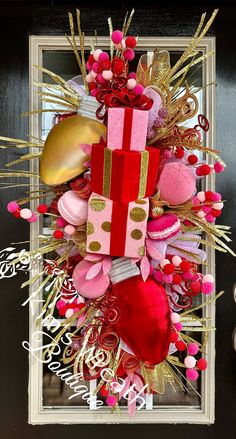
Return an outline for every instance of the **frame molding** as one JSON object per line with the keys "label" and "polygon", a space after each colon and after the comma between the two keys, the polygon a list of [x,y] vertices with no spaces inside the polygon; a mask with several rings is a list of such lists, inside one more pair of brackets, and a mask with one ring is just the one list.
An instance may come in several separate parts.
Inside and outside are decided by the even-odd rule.
{"label": "frame molding", "polygon": [[[83,408],[53,407],[42,408],[42,386],[43,380],[42,365],[29,353],[29,377],[28,394],[29,398],[28,411],[28,423],[33,424],[74,424],[95,423],[99,424],[108,423],[152,423],[157,424],[161,423],[172,424],[178,423],[201,424],[214,424],[215,402],[215,333],[210,331],[206,353],[208,360],[208,368],[202,376],[202,400],[201,408],[165,406],[161,407],[156,410],[150,410],[150,406],[147,402],[146,410],[137,412],[132,419],[128,414],[122,411],[122,415],[112,414],[105,409],[89,410]],[[41,72],[33,67],[36,65],[42,66],[43,50],[60,50],[65,51],[72,50],[64,36],[29,36],[29,111],[39,107],[39,99],[34,90],[34,81],[41,82]],[[184,37],[145,37],[139,39],[139,46],[136,51],[143,50],[152,51],[157,46],[164,49],[182,51],[190,42],[192,38]],[[213,148],[215,143],[215,86],[205,87],[205,114],[210,123],[210,129],[206,135],[206,142],[209,148]],[[204,84],[211,84],[215,82],[215,53],[207,59],[203,69],[203,76]],[[31,114],[29,121],[29,131],[31,136],[40,137],[41,126],[38,114]],[[30,224],[30,232],[31,250],[37,248],[39,244],[35,238],[39,235],[42,225],[38,222]],[[200,49],[205,53],[215,50],[215,37],[206,37],[201,42]],[[29,308],[29,343],[32,343],[32,336],[34,331],[38,330],[32,308],[32,299]],[[208,268],[214,276],[215,270],[215,250],[208,247],[207,252]],[[215,322],[215,303],[206,306],[204,313],[212,321],[207,324],[214,326]],[[97,45],[104,49],[109,48],[109,37],[97,37]],[[206,187],[214,191],[215,183],[214,174],[206,179]],[[29,291],[30,296],[36,293],[40,283],[40,278]],[[31,172],[39,173],[39,163],[32,163],[30,168]],[[36,315],[40,313],[40,303],[35,300],[33,304]],[[91,40],[95,38],[87,36],[85,40],[85,48],[90,48]],[[31,278],[40,271],[40,264],[30,273]],[[38,180],[32,176],[31,184],[36,189],[38,185]],[[36,207],[36,201],[32,200],[30,205],[33,211]]]}

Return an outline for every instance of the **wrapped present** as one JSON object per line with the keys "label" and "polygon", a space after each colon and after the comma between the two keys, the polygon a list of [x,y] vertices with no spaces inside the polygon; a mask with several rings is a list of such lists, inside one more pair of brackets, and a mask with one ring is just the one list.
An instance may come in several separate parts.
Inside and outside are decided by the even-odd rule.
{"label": "wrapped present", "polygon": [[149,199],[145,198],[128,203],[118,203],[92,192],[89,200],[87,230],[87,252],[96,253],[114,256],[123,256],[136,258],[144,255],[144,246],[149,208]]}
{"label": "wrapped present", "polygon": [[132,150],[133,151],[141,151],[145,150],[146,144],[147,135],[148,119],[148,111],[141,110],[135,109],[128,107],[118,107],[114,108],[108,108],[108,113],[107,145],[109,149],[122,149],[126,151]]}
{"label": "wrapped present", "polygon": [[152,147],[148,147],[142,152],[135,151],[111,150],[105,147],[103,143],[98,144],[93,144],[92,148],[91,163],[91,187],[92,191],[112,200],[118,202],[124,203],[147,197],[153,196],[156,191],[157,177],[159,165],[160,153],[159,149]]}

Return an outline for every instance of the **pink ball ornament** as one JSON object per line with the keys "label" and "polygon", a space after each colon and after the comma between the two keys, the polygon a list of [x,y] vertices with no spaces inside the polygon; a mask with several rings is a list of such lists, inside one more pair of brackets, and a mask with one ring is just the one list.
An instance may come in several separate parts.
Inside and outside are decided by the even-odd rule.
{"label": "pink ball ornament", "polygon": [[220,163],[221,162],[216,162],[214,165],[214,169],[216,173],[220,173],[224,171],[225,170],[225,166]]}
{"label": "pink ball ornament", "polygon": [[160,191],[160,195],[162,200],[167,201],[171,205],[177,205],[182,204],[189,200],[193,195],[196,189],[196,181],[193,173],[189,170],[187,166],[182,163],[178,162],[172,162],[166,164],[162,170],[158,184],[158,188]]}
{"label": "pink ball ornament", "polygon": [[191,369],[195,367],[196,363],[196,359],[193,356],[189,355],[185,357],[184,362],[184,363],[187,368],[191,368]]}
{"label": "pink ball ornament", "polygon": [[12,201],[8,203],[7,206],[7,210],[9,213],[13,213],[17,211],[19,208],[19,206],[17,202],[13,201]]}
{"label": "pink ball ornament", "polygon": [[96,49],[93,53],[93,59],[94,57],[95,61],[98,61],[99,57],[102,52],[102,50],[100,49]]}
{"label": "pink ball ornament", "polygon": [[210,282],[205,282],[203,283],[202,284],[201,289],[202,293],[208,295],[206,294],[210,294],[212,293],[214,288],[214,284]]}
{"label": "pink ball ornament", "polygon": [[104,70],[102,73],[103,80],[104,78],[106,81],[110,81],[113,77],[113,72],[110,70]]}
{"label": "pink ball ornament", "polygon": [[188,352],[191,357],[191,355],[195,355],[197,354],[199,349],[197,343],[190,343],[188,346]]}
{"label": "pink ball ornament", "polygon": [[65,226],[64,231],[67,235],[71,236],[75,233],[76,229],[73,225],[69,225],[69,224]]}
{"label": "pink ball ornament", "polygon": [[144,89],[144,88],[141,84],[137,84],[134,88],[133,90],[136,95],[141,95],[143,93]]}
{"label": "pink ball ornament", "polygon": [[178,267],[182,261],[182,258],[178,256],[174,256],[172,259],[172,263],[173,263],[175,267]]}
{"label": "pink ball ornament", "polygon": [[118,44],[121,43],[121,42],[123,38],[123,33],[119,30],[115,30],[114,32],[113,30],[111,37],[112,41],[114,44]]}
{"label": "pink ball ornament", "polygon": [[182,330],[183,326],[181,322],[176,323],[174,325],[175,329],[179,332]]}
{"label": "pink ball ornament", "polygon": [[124,58],[129,61],[132,61],[134,59],[135,55],[135,53],[133,49],[129,48],[127,48],[123,53]]}
{"label": "pink ball ornament", "polygon": [[62,228],[66,226],[67,224],[67,223],[64,218],[60,217],[59,216],[56,220],[56,224],[58,228]]}
{"label": "pink ball ornament", "polygon": [[109,395],[106,399],[106,402],[108,406],[113,407],[115,406],[117,402],[117,398],[113,395]]}
{"label": "pink ball ornament", "polygon": [[22,219],[26,219],[27,220],[31,218],[32,216],[32,211],[29,209],[27,208],[25,208],[20,211],[20,216]]}
{"label": "pink ball ornament", "polygon": [[32,212],[32,216],[28,219],[26,220],[30,223],[38,222],[37,221],[38,217],[37,216],[34,212]]}
{"label": "pink ball ornament", "polygon": [[130,72],[128,75],[128,79],[136,79],[136,73],[134,72]]}
{"label": "pink ball ornament", "polygon": [[197,371],[197,370],[190,368],[186,370],[186,375],[187,379],[193,381],[197,380],[197,379],[199,375]]}
{"label": "pink ball ornament", "polygon": [[128,78],[127,84],[127,88],[130,90],[134,89],[134,88],[137,84],[136,80],[132,78],[130,78],[129,80]]}
{"label": "pink ball ornament", "polygon": [[98,59],[99,62],[104,62],[109,60],[109,56],[107,52],[101,52]]}
{"label": "pink ball ornament", "polygon": [[171,320],[173,324],[179,323],[180,321],[180,315],[177,313],[173,312],[171,315]]}

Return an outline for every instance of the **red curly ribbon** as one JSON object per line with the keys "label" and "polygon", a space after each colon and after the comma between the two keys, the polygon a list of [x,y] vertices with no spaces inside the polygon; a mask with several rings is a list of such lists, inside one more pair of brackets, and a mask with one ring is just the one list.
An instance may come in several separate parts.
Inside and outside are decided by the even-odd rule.
{"label": "red curly ribbon", "polygon": [[139,362],[136,356],[132,355],[128,353],[124,353],[124,354],[122,357],[122,365],[126,372],[130,372],[131,373],[135,371],[135,370],[139,368]]}

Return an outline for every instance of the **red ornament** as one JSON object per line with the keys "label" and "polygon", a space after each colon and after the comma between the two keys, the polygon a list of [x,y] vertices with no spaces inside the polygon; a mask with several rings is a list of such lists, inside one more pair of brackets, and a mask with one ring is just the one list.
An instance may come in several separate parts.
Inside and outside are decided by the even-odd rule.
{"label": "red ornament", "polygon": [[144,361],[150,364],[157,364],[163,361],[167,357],[170,342],[171,324],[169,303],[165,289],[149,277],[145,283],[140,275],[138,275],[113,285],[112,290],[113,295],[117,298],[116,304],[120,311],[120,317],[114,326],[118,334],[133,351],[139,360]]}
{"label": "red ornament", "polygon": [[198,157],[194,154],[192,154],[188,156],[188,160],[189,164],[193,165],[197,163],[198,161]]}
{"label": "red ornament", "polygon": [[64,237],[64,233],[60,230],[58,229],[54,231],[53,235],[55,239],[62,239]]}
{"label": "red ornament", "polygon": [[210,166],[206,164],[202,164],[204,165],[199,166],[196,171],[196,174],[199,176],[206,176],[210,174],[211,170]]}
{"label": "red ornament", "polygon": [[48,210],[48,206],[45,204],[41,204],[37,207],[37,211],[41,214],[45,214]]}
{"label": "red ornament", "polygon": [[198,369],[203,371],[204,370],[206,369],[208,365],[206,360],[203,358],[202,358],[198,360],[197,363],[197,367]]}

